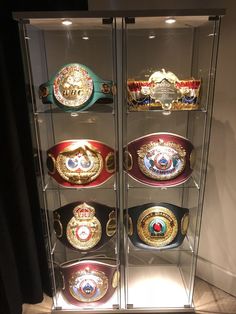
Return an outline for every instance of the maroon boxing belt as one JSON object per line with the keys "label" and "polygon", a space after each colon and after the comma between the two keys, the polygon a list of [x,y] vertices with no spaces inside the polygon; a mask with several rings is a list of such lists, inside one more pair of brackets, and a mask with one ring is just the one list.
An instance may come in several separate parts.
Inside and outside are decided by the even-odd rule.
{"label": "maroon boxing belt", "polygon": [[60,185],[67,187],[92,187],[100,185],[107,181],[115,171],[115,161],[114,150],[102,142],[93,140],[69,140],[58,143],[47,151],[47,166],[49,171],[49,175],[53,177]]}
{"label": "maroon boxing belt", "polygon": [[125,152],[125,169],[131,177],[138,181],[151,186],[158,186],[162,187],[175,186],[183,183],[188,180],[191,175],[193,168],[194,160],[193,156],[194,148],[191,142],[187,139],[178,135],[170,133],[154,133],[139,138],[129,143]]}
{"label": "maroon boxing belt", "polygon": [[59,269],[62,279],[62,285],[61,290],[64,297],[71,304],[78,306],[98,306],[108,301],[112,296],[119,283],[119,272],[116,260],[105,258],[98,258],[95,260],[79,260],[69,261],[60,265]]}

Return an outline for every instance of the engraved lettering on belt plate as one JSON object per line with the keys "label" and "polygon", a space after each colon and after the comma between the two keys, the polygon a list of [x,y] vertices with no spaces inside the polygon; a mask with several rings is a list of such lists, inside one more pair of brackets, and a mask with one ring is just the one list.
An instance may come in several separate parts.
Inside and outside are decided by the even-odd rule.
{"label": "engraved lettering on belt plate", "polygon": [[177,77],[174,73],[168,71],[167,73],[163,68],[162,71],[158,71],[152,74],[149,79],[150,87],[149,86],[150,91],[150,95],[155,101],[156,102],[161,104],[163,109],[171,109],[173,102],[177,101],[181,93],[180,92],[176,87],[176,82],[178,82],[179,81]]}
{"label": "engraved lettering on belt plate", "polygon": [[174,83],[171,83],[167,80],[165,79],[159,83],[152,83],[150,86],[150,96],[155,99],[156,102],[160,102],[162,105],[163,106],[171,105],[173,101],[177,101],[179,94],[178,90],[176,88]]}

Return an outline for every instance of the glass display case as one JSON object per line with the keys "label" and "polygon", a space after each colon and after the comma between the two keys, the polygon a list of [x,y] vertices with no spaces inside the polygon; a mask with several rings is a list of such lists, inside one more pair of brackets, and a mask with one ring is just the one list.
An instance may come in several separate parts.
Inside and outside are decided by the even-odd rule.
{"label": "glass display case", "polygon": [[176,16],[174,17],[144,17],[128,18],[124,20],[124,52],[125,60],[124,79],[127,83],[127,91],[124,97],[125,107],[123,113],[123,140],[125,151],[124,199],[125,245],[125,286],[127,308],[140,309],[153,309],[175,311],[192,309],[193,291],[205,179],[211,115],[212,111],[214,80],[219,29],[219,18],[206,16]]}
{"label": "glass display case", "polygon": [[53,291],[53,310],[74,310],[78,308],[98,308],[111,309],[119,305],[120,292],[119,285],[119,233],[117,215],[119,204],[119,184],[116,170],[117,132],[117,102],[115,92],[116,79],[115,46],[115,21],[99,18],[79,18],[68,20],[58,19],[30,19],[28,24],[21,24],[21,33],[23,38],[30,90],[29,99],[38,165],[39,192],[42,197],[42,213],[44,218],[46,239]]}
{"label": "glass display case", "polygon": [[160,312],[193,311],[193,292],[207,162],[213,99],[220,17],[215,15],[166,17],[157,13],[129,18],[123,13],[107,12],[103,15],[74,12],[67,16],[55,13],[43,16],[38,13],[15,13],[19,23],[31,125],[39,193],[53,294],[53,313],[96,312]]}

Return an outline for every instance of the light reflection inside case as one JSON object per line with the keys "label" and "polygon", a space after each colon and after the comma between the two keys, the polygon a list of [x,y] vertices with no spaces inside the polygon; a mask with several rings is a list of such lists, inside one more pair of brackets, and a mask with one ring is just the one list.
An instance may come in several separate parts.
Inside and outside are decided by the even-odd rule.
{"label": "light reflection inside case", "polygon": [[89,36],[85,35],[81,37],[83,38],[81,39],[85,40],[89,40]]}
{"label": "light reflection inside case", "polygon": [[156,35],[151,33],[152,34],[149,34],[148,38],[151,39],[155,39],[156,37]]}
{"label": "light reflection inside case", "polygon": [[170,24],[174,24],[176,21],[177,20],[173,18],[169,18],[165,20],[165,23]]}
{"label": "light reflection inside case", "polygon": [[79,114],[75,112],[73,112],[69,115],[71,115],[71,117],[78,117]]}
{"label": "light reflection inside case", "polygon": [[178,267],[172,265],[160,266],[153,266],[149,265],[148,267],[139,266],[131,267],[129,268],[128,283],[129,281],[128,296],[128,303],[133,305],[135,307],[169,307],[180,307],[184,304],[188,304],[188,299],[187,297],[189,292],[186,289],[182,279],[181,273]]}
{"label": "light reflection inside case", "polygon": [[68,19],[63,19],[61,23],[66,26],[68,26],[72,25],[72,20]]}
{"label": "light reflection inside case", "polygon": [[[57,307],[60,306],[63,311],[63,309],[70,310],[78,310],[78,307],[74,305],[69,303],[64,299],[63,295],[59,292],[58,292],[54,298],[54,302]],[[105,303],[95,307],[94,305],[90,305],[86,303],[86,306],[82,307],[80,307],[80,310],[89,308],[90,310],[99,308],[100,309],[109,309],[113,308],[113,304],[117,304],[117,293],[113,293],[115,294],[106,302]]]}

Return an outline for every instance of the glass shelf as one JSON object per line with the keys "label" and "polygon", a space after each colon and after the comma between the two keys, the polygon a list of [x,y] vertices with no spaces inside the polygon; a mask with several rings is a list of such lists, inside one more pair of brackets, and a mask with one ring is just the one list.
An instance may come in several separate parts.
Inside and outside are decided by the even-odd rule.
{"label": "glass shelf", "polygon": [[200,187],[196,181],[193,177],[190,177],[187,181],[183,183],[178,185],[165,187],[157,186],[150,186],[143,183],[139,183],[139,182],[131,178],[128,179],[127,188],[127,190],[134,189],[146,189],[150,190],[151,189],[160,190],[164,191],[170,189],[195,189],[200,190]]}
{"label": "glass shelf", "polygon": [[93,259],[97,257],[107,257],[111,258],[117,256],[117,250],[116,241],[117,241],[115,236],[111,239],[99,249],[95,250],[84,251],[74,250],[64,246],[58,239],[56,239],[55,235],[52,235],[52,246],[50,254],[53,256],[54,261],[62,263],[68,261],[66,260],[83,259]]}
{"label": "glass shelf", "polygon": [[76,306],[67,302],[62,293],[58,292],[54,297],[54,301],[56,305],[53,309],[53,313],[58,314],[63,313],[65,310],[65,313],[72,314],[77,314],[78,312],[87,313],[95,312],[98,313],[107,313],[107,314],[111,313],[111,308],[113,312],[119,309],[118,302],[118,292],[115,292],[111,298],[105,303],[101,304],[97,306],[93,305],[80,306],[78,310],[78,306]]}
{"label": "glass shelf", "polygon": [[49,191],[55,191],[59,190],[64,191],[73,190],[78,192],[82,192],[85,190],[111,190],[116,191],[116,185],[112,179],[112,178],[109,179],[104,183],[98,186],[90,187],[92,186],[74,187],[67,187],[57,184],[51,177],[48,182],[48,183],[43,186],[43,190],[44,192]]}
{"label": "glass shelf", "polygon": [[34,113],[35,115],[43,113],[41,114],[67,114],[72,116],[73,117],[79,116],[81,114],[113,114],[114,116],[114,105],[113,103],[111,104],[95,104],[88,109],[89,110],[76,111],[74,112],[64,111],[61,109],[53,105],[45,105],[45,109],[40,108]]}
{"label": "glass shelf", "polygon": [[188,240],[188,236],[186,236],[182,244],[178,247],[169,249],[161,248],[157,248],[152,249],[151,247],[147,249],[137,248],[139,247],[134,246],[130,240],[129,239],[128,246],[128,253],[132,255],[135,254],[140,254],[141,257],[147,256],[147,257],[151,255],[152,257],[156,255],[162,255],[162,253],[169,251],[173,252],[176,251],[180,252],[181,251],[185,251],[193,253],[194,251],[189,239]]}
{"label": "glass shelf", "polygon": [[136,110],[138,111],[127,110],[126,113],[128,114],[145,113],[152,113],[152,112],[161,114],[165,116],[166,115],[176,114],[186,112],[196,113],[198,112],[207,113],[207,110],[205,109],[188,110],[181,109],[175,110],[164,110],[160,109],[158,110]]}
{"label": "glass shelf", "polygon": [[[136,309],[142,311],[152,311],[158,308],[158,312],[163,313],[176,313],[180,312],[180,308],[184,308],[181,313],[185,312],[187,307],[192,314],[189,304],[188,296],[189,292],[183,279],[181,268],[175,265],[167,265],[145,265],[147,266],[133,265],[128,267],[128,273],[127,278],[129,282],[129,289],[127,292],[127,303],[129,310]],[[154,313],[158,313],[155,310]]]}

